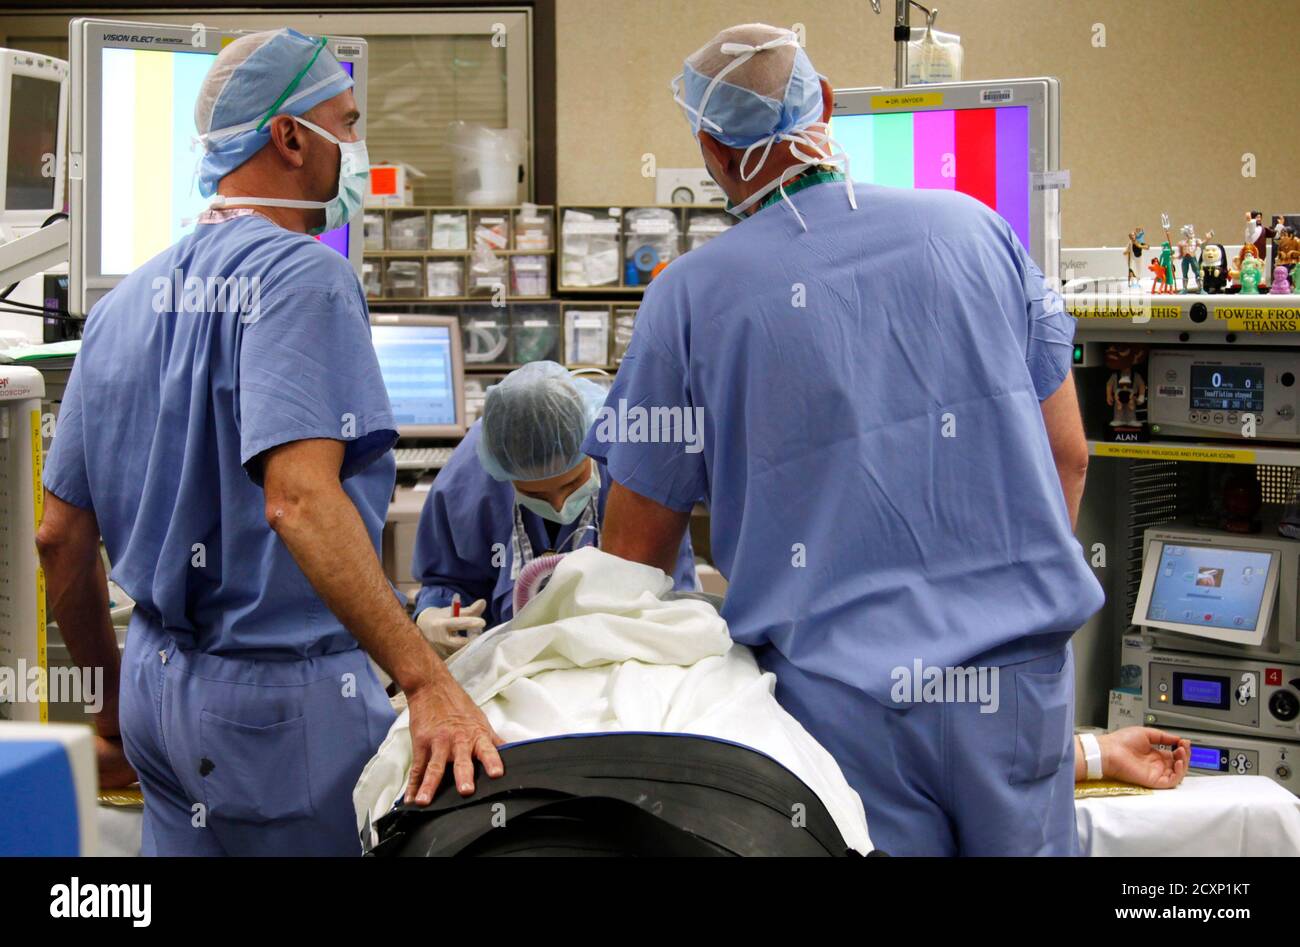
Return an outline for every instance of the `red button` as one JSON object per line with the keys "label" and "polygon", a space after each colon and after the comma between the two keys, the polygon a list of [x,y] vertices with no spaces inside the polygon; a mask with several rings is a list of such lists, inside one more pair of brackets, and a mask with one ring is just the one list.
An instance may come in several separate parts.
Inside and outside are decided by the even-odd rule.
{"label": "red button", "polygon": [[1269,686],[1281,686],[1282,682],[1282,670],[1279,668],[1266,668],[1265,677],[1265,683]]}

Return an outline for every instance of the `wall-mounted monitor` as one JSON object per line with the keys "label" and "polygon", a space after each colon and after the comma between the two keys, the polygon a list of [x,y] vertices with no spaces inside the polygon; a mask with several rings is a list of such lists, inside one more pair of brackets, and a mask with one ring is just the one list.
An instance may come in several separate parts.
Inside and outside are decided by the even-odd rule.
{"label": "wall-mounted monitor", "polygon": [[1058,271],[1059,241],[1059,196],[1060,130],[1059,82],[1054,77],[928,85],[900,89],[836,89],[830,132],[850,157],[850,173],[856,182],[896,187],[947,189],[967,193],[999,213],[1009,224],[1044,274],[1054,278]]}
{"label": "wall-mounted monitor", "polygon": [[40,227],[51,215],[64,209],[65,143],[68,63],[52,57],[11,49],[0,49],[0,224],[10,236]]}
{"label": "wall-mounted monitor", "polygon": [[[135,268],[193,230],[195,220],[211,200],[199,194],[195,172],[203,152],[193,143],[195,102],[204,77],[221,49],[244,32],[81,18],[71,21],[69,32],[71,83],[68,136],[71,239],[69,309],[82,315]],[[366,42],[360,38],[330,37],[328,47],[355,82],[353,91],[362,115],[356,130],[364,136],[367,69]],[[345,255],[360,274],[363,239],[359,222],[322,235],[318,239]]]}

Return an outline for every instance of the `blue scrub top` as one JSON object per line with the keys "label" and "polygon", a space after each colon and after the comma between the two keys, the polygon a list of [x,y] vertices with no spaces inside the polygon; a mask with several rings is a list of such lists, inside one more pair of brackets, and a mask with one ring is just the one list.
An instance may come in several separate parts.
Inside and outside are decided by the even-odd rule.
{"label": "blue scrub top", "polygon": [[[443,469],[437,474],[422,510],[413,554],[413,578],[422,584],[415,611],[449,605],[457,592],[465,606],[481,598],[488,603],[484,616],[489,628],[513,616],[512,545],[515,497],[512,481],[496,481],[484,470],[475,450],[481,434],[481,421],[472,426]],[[554,544],[547,536],[548,521],[528,509],[520,509],[523,524],[536,556],[548,549],[595,544],[584,536],[565,547],[577,524],[560,525]],[[674,589],[690,591],[698,589],[689,534],[683,540],[673,575]],[[602,460],[596,460],[602,481],[596,509],[602,523],[611,480]]]}
{"label": "blue scrub top", "polygon": [[[348,261],[313,238],[280,228],[258,214],[206,224],[139,268],[93,308],[63,401],[43,481],[48,490],[70,504],[95,511],[112,567],[112,577],[182,648],[217,654],[289,659],[355,649],[356,642],[319,598],[285,546],[266,523],[259,457],[268,449],[296,440],[322,438],[346,441],[342,485],[360,512],[377,552],[395,478],[395,425],[370,338],[365,296]],[[243,297],[184,293],[187,277],[245,279]]]}
{"label": "blue scrub top", "polygon": [[696,452],[596,423],[583,448],[606,461],[615,481],[675,511],[708,502],[715,564],[730,582],[723,609],[734,639],[749,645],[773,644],[796,667],[839,680],[887,702],[894,668],[955,666],[992,648],[1023,642],[1025,658],[1059,645],[1102,605],[1103,593],[1074,538],[1039,405],[1070,373],[1074,323],[1004,220],[973,198],[954,192],[856,186],[859,210],[852,211],[841,183],[812,185],[791,196],[810,228],[804,233],[787,206],[769,206],[669,266],[648,288],[606,408],[679,407],[703,410],[703,449]]}

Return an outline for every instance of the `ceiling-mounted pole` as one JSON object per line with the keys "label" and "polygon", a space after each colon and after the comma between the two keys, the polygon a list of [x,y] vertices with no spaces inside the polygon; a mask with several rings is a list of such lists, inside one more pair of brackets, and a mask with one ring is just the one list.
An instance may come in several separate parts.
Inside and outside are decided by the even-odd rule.
{"label": "ceiling-mounted pole", "polygon": [[911,0],[896,0],[896,19],[894,31],[896,50],[895,87],[902,88],[907,85],[908,73],[908,44],[910,40],[910,12]]}
{"label": "ceiling-mounted pole", "polygon": [[[896,48],[895,88],[901,88],[907,85],[908,75],[908,45],[911,39],[910,8],[914,6],[926,13],[928,27],[932,28],[938,11],[929,9],[915,0],[895,0],[896,11],[895,16],[894,37]],[[873,11],[878,14],[881,12],[879,0],[871,0]]]}

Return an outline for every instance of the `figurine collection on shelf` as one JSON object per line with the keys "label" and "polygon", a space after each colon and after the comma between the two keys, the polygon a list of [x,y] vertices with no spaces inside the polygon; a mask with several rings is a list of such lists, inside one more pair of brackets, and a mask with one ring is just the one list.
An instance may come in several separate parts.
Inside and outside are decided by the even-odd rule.
{"label": "figurine collection on shelf", "polygon": [[[1148,292],[1155,294],[1191,293],[1256,295],[1261,294],[1279,295],[1296,293],[1300,278],[1300,215],[1275,216],[1271,225],[1265,225],[1263,212],[1253,210],[1246,213],[1242,247],[1231,259],[1223,244],[1215,240],[1215,232],[1210,230],[1199,236],[1193,223],[1182,224],[1176,243],[1170,233],[1170,215],[1162,214],[1163,241],[1155,249],[1147,243],[1145,228],[1137,227],[1129,232],[1124,251],[1130,290],[1145,288],[1138,274],[1143,268],[1151,274]],[[1146,266],[1142,267],[1143,254],[1150,249],[1155,251]]]}

